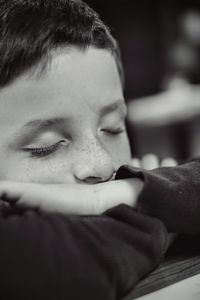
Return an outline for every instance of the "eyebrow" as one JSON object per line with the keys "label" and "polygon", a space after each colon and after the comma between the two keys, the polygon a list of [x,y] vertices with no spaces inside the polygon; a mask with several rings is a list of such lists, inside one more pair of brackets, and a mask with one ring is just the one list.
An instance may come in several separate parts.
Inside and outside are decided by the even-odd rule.
{"label": "eyebrow", "polygon": [[37,136],[37,134],[44,132],[45,130],[50,128],[54,126],[62,126],[65,122],[66,124],[66,119],[62,118],[51,118],[47,119],[35,119],[28,122],[23,125],[15,132],[15,137],[17,140],[26,138],[26,139],[28,138],[27,135],[32,138],[32,137]]}
{"label": "eyebrow", "polygon": [[52,126],[58,125],[62,125],[66,120],[63,118],[51,118],[49,119],[44,119],[46,120],[38,119],[32,120],[28,122],[24,125],[23,124],[22,129],[26,129],[24,130],[31,128],[37,128],[37,130],[42,130],[48,128]]}
{"label": "eyebrow", "polygon": [[124,115],[126,115],[126,109],[127,111],[126,106],[124,100],[121,99],[108,105],[102,108],[100,112],[100,116],[103,116],[108,114],[117,110],[121,112]]}
{"label": "eyebrow", "polygon": [[[36,133],[44,131],[44,130],[54,126],[61,126],[65,123],[67,122],[67,118],[50,118],[48,119],[36,119],[29,121],[23,125],[20,129],[20,135],[22,134],[23,136],[23,131],[25,134],[27,130],[33,130],[33,134]],[[116,101],[104,107],[100,110],[100,117],[104,116],[117,110],[123,115],[126,115],[126,106],[123,99]]]}

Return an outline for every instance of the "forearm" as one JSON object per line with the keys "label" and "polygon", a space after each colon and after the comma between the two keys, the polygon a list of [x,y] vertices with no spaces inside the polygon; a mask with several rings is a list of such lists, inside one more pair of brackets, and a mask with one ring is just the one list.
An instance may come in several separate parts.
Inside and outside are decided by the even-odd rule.
{"label": "forearm", "polygon": [[48,212],[60,213],[64,215],[97,215],[111,208],[120,204],[125,204],[135,208],[137,202],[137,198],[143,186],[143,182],[139,179],[131,180],[125,180],[111,181],[93,185],[67,184],[43,184],[29,183],[5,181],[0,181],[0,197],[4,203],[11,203],[15,208],[36,209]]}
{"label": "forearm", "polygon": [[167,236],[164,225],[158,220],[136,213],[133,209],[123,205],[105,212],[103,216],[89,217],[67,217],[51,214],[40,214],[33,212],[27,212],[20,216],[16,215],[5,218],[0,217],[0,263],[1,267],[0,278],[1,293],[5,291],[6,299],[27,299],[27,292],[29,292],[29,299],[68,299],[78,300],[82,298],[89,300],[114,300],[128,293],[140,279],[158,265],[167,248]]}
{"label": "forearm", "polygon": [[108,182],[91,186],[90,188],[96,193],[96,198],[95,209],[97,214],[104,212],[106,210],[116,206],[120,204],[125,204],[133,208],[136,208],[138,196],[142,190],[144,184],[143,181],[138,178],[133,179],[126,179]]}

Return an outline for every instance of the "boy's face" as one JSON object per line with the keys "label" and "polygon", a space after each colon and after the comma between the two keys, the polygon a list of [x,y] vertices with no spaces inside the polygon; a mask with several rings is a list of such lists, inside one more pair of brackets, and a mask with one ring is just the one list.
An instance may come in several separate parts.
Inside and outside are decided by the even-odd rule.
{"label": "boy's face", "polygon": [[28,182],[55,183],[95,183],[110,180],[120,165],[130,162],[130,149],[124,122],[126,110],[119,76],[114,58],[108,50],[102,50],[91,47],[86,51],[73,47],[67,50],[58,51],[53,54],[52,60],[44,74],[34,74],[30,72],[20,77],[11,84],[0,91],[0,179],[14,180]]}

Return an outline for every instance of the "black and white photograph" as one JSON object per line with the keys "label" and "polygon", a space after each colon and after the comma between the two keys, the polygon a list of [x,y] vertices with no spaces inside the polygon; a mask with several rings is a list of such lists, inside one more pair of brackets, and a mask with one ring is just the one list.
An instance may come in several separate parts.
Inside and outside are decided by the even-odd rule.
{"label": "black and white photograph", "polygon": [[1,300],[200,300],[200,1],[194,1],[94,0],[0,0],[0,290]]}

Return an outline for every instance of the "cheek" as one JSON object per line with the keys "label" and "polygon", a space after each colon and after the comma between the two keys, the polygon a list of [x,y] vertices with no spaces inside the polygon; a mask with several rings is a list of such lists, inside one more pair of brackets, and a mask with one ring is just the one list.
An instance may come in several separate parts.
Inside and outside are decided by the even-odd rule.
{"label": "cheek", "polygon": [[20,159],[14,158],[9,160],[9,162],[1,168],[0,173],[0,179],[24,182],[48,183],[66,183],[66,182],[70,183],[72,180],[72,175],[70,171],[69,164],[67,164],[66,160],[61,159],[41,160],[36,158],[32,159]]}
{"label": "cheek", "polygon": [[122,165],[126,164],[130,164],[131,160],[131,154],[129,141],[127,135],[125,135],[116,142],[112,143],[112,145],[110,151],[112,157],[114,162],[115,162],[115,167],[119,168]]}

